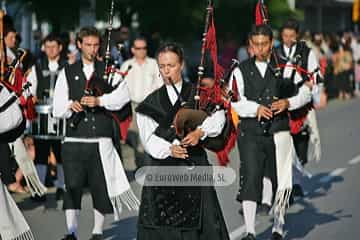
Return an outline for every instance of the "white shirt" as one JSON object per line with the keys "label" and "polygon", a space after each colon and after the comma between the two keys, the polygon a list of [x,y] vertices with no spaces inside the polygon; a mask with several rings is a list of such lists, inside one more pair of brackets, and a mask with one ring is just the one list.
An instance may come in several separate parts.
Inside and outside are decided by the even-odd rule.
{"label": "white shirt", "polygon": [[15,53],[10,48],[6,47],[6,53],[7,57],[11,59],[12,62],[16,57]]}
{"label": "white shirt", "polygon": [[[55,87],[54,93],[53,112],[54,117],[61,118],[70,118],[73,113],[70,107],[73,101],[69,99],[69,89],[65,73],[65,69],[62,69],[59,74]],[[130,101],[128,88],[127,87],[127,83],[123,80],[117,88],[110,93],[102,95],[99,99],[100,103],[100,106],[112,111],[119,110],[127,103]],[[94,64],[84,64],[83,69],[86,79],[90,79],[94,70]],[[121,77],[119,76],[114,78],[114,85],[120,81]]]}
{"label": "white shirt", "polygon": [[[177,144],[176,141],[172,143],[165,140],[166,139],[161,138],[154,134],[155,130],[159,125],[156,121],[149,117],[138,112],[136,116],[139,130],[140,139],[147,153],[148,153],[153,157],[159,159],[165,159],[170,156],[171,156],[171,152],[170,148],[172,144]],[[221,133],[223,128],[225,124],[225,114],[223,110],[216,112],[210,116],[205,119],[201,126],[199,126],[205,134],[203,138],[210,137],[216,137]],[[178,98],[172,86],[166,84],[166,89],[171,102],[174,106]],[[178,91],[181,92],[182,82],[175,85]]]}
{"label": "white shirt", "polygon": [[120,71],[125,72],[131,64],[132,67],[125,79],[127,83],[129,88],[131,101],[138,103],[142,102],[149,94],[163,85],[163,81],[160,75],[158,66],[156,60],[152,58],[146,57],[145,62],[141,65],[133,58],[126,61],[121,65]]}
{"label": "white shirt", "polygon": [[[233,72],[229,82],[229,86],[232,86],[232,82],[235,77],[239,95],[240,100],[236,102],[232,102],[232,106],[237,113],[240,117],[249,118],[256,118],[257,110],[260,105],[255,101],[248,100],[244,93],[244,81],[243,76],[240,69],[236,68]],[[299,108],[303,106],[307,103],[311,101],[311,91],[305,84],[299,91],[299,92],[296,96],[289,98],[289,110],[293,110]],[[268,66],[268,62],[261,62],[255,61],[255,64],[263,78],[264,77]]]}
{"label": "white shirt", "polygon": [[[30,91],[33,96],[36,96],[37,86],[38,86],[38,82],[36,70],[35,64],[33,67],[32,65],[31,71],[27,77],[27,81],[31,83]],[[48,66],[50,72],[55,73],[58,71],[59,65],[57,61],[49,61]]]}
{"label": "white shirt", "polygon": [[[20,125],[23,119],[22,112],[16,100],[15,102],[8,107],[5,111],[0,113],[0,133],[3,133],[13,129]],[[0,83],[0,107],[2,107],[13,95]]]}

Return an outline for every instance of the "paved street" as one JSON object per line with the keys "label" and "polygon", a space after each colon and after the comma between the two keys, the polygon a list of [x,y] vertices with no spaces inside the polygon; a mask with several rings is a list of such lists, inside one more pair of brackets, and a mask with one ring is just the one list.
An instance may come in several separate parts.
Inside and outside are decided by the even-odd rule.
{"label": "paved street", "polygon": [[[359,224],[360,220],[360,210],[358,206],[360,202],[360,189],[358,185],[358,175],[360,171],[360,98],[346,102],[334,101],[329,104],[328,108],[319,112],[318,116],[323,153],[321,163],[308,163],[307,168],[314,176],[310,179],[305,179],[304,187],[307,194],[305,198],[297,201],[290,209],[287,216],[286,235],[285,239],[293,239],[316,240],[358,239],[360,232]],[[17,201],[29,222],[37,240],[59,240],[65,232],[65,222],[60,202],[55,202],[54,194],[50,193],[45,206],[32,203],[27,199],[16,196]],[[237,189],[237,181],[229,187],[218,188],[218,194],[229,231],[232,240],[240,240],[245,229],[241,216],[237,213],[241,205],[234,200]],[[125,212],[119,222],[112,223],[112,216],[106,217],[106,225],[104,234],[107,239],[125,240],[136,239],[136,212]],[[91,199],[88,195],[83,198],[83,210],[81,214],[80,231],[80,240],[89,239],[92,225]],[[256,227],[258,234],[258,239],[262,240],[269,239],[271,232],[271,217],[258,217]],[[231,167],[238,171],[239,163],[237,149],[231,153]],[[132,180],[132,185],[137,194],[140,195],[140,186]],[[133,173],[129,172],[129,178],[133,180]],[[212,161],[215,156],[211,155]]]}

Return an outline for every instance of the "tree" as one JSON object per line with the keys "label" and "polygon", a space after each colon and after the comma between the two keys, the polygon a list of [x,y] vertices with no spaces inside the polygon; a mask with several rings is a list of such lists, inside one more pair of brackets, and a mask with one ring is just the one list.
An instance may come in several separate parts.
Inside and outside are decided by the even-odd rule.
{"label": "tree", "polygon": [[[159,32],[164,38],[181,39],[188,39],[198,35],[200,40],[203,29],[207,3],[207,0],[177,0],[173,1],[165,0],[157,0],[153,1],[145,0],[115,0],[115,13],[120,14],[121,22],[126,25],[130,25],[134,14],[138,14],[139,30],[146,33]],[[215,0],[215,9],[216,23],[219,36],[224,36],[228,33],[232,33],[239,38],[246,35],[254,21],[254,11],[257,0]],[[63,0],[59,1],[39,0],[20,0],[24,2],[30,2],[40,21],[46,20],[50,22],[56,31],[65,30],[76,27],[79,22],[79,16],[80,8],[86,6],[88,0]],[[284,20],[294,14],[301,17],[300,12],[292,12],[289,7],[286,0],[269,0],[265,2],[269,7],[272,26],[279,27]],[[96,13],[97,19],[107,20],[108,18],[111,0],[96,0]]]}

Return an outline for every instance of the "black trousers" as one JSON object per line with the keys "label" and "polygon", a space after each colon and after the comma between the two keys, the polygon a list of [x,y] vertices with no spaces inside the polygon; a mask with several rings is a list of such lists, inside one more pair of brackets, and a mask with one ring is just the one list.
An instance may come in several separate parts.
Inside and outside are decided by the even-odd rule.
{"label": "black trousers", "polygon": [[112,205],[108,196],[104,174],[97,143],[81,143],[65,142],[62,146],[62,155],[66,189],[64,196],[64,209],[81,209],[81,201],[84,188],[88,186],[91,194],[94,209],[98,210],[102,214],[112,213],[113,211]]}
{"label": "black trousers", "polygon": [[309,141],[310,137],[308,128],[305,128],[305,129],[301,131],[297,134],[292,134],[295,150],[300,162],[304,165],[308,162],[308,151]]}
{"label": "black trousers", "polygon": [[276,173],[276,165],[275,144],[272,135],[266,136],[251,135],[240,133],[238,140],[240,159],[240,169],[239,192],[237,198],[238,201],[242,201],[246,200],[260,202],[262,198],[263,178],[266,177],[272,181],[273,185],[273,189],[276,189],[277,182]]}
{"label": "black trousers", "polygon": [[6,143],[0,143],[0,173],[2,182],[6,185],[16,182],[15,176],[15,172],[17,167],[15,160],[11,157],[11,151],[9,145]]}
{"label": "black trousers", "polygon": [[35,164],[40,164],[47,165],[48,163],[48,159],[50,152],[51,148],[52,149],[56,158],[57,162],[58,163],[62,163],[61,150],[61,140],[50,140],[34,139],[34,143],[36,148],[36,153]]}

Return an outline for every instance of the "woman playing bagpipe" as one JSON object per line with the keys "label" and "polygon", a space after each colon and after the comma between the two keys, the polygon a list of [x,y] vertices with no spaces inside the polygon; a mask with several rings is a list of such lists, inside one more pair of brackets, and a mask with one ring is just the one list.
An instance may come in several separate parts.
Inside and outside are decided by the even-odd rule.
{"label": "woman playing bagpipe", "polygon": [[[209,1],[206,36],[203,40],[202,57],[199,72],[198,87],[184,81],[181,74],[184,63],[184,54],[182,48],[177,43],[166,43],[158,49],[157,60],[164,82],[163,86],[152,93],[137,107],[137,121],[141,140],[146,152],[151,156],[151,169],[155,169],[155,174],[163,172],[156,167],[175,167],[179,169],[185,169],[186,173],[202,166],[211,168],[204,148],[210,149],[218,153],[223,151],[227,152],[231,147],[227,138],[231,131],[227,131],[226,136],[216,144],[216,138],[223,135],[227,125],[230,124],[224,110],[219,103],[223,106],[225,102],[221,95],[220,80],[221,71],[219,71],[216,58],[214,62],[215,84],[212,79],[203,81],[204,67],[204,55],[209,46],[216,47],[211,1]],[[229,239],[229,235],[214,187],[210,185],[203,186],[197,185],[189,186],[161,185],[153,186],[145,183],[142,192],[142,196],[138,222],[138,232],[137,239],[141,240],[162,239],[174,239],[178,240],[189,239]],[[221,154],[217,154],[220,165],[226,165],[228,159]],[[200,86],[201,82],[207,82],[214,86]],[[212,52],[216,54],[216,49]]]}
{"label": "woman playing bagpipe", "polygon": [[[182,81],[181,70],[183,66],[183,51],[177,44],[169,43],[161,47],[158,51],[157,59],[165,84],[160,88],[149,95],[137,108],[137,123],[139,127],[140,137],[146,151],[152,158],[151,164],[155,166],[186,166],[191,163],[197,166],[209,166],[205,150],[198,142],[207,138],[215,137],[220,134],[225,123],[224,110],[217,111],[205,119],[200,126],[186,135],[181,142],[176,140],[176,131],[172,126],[175,115],[181,107],[181,102],[175,90],[179,92],[182,99],[191,100],[195,88],[189,83]],[[143,186],[142,197],[139,215],[137,239],[229,239],[228,233],[216,194],[213,187],[190,186],[186,187],[173,186],[169,187]]]}

